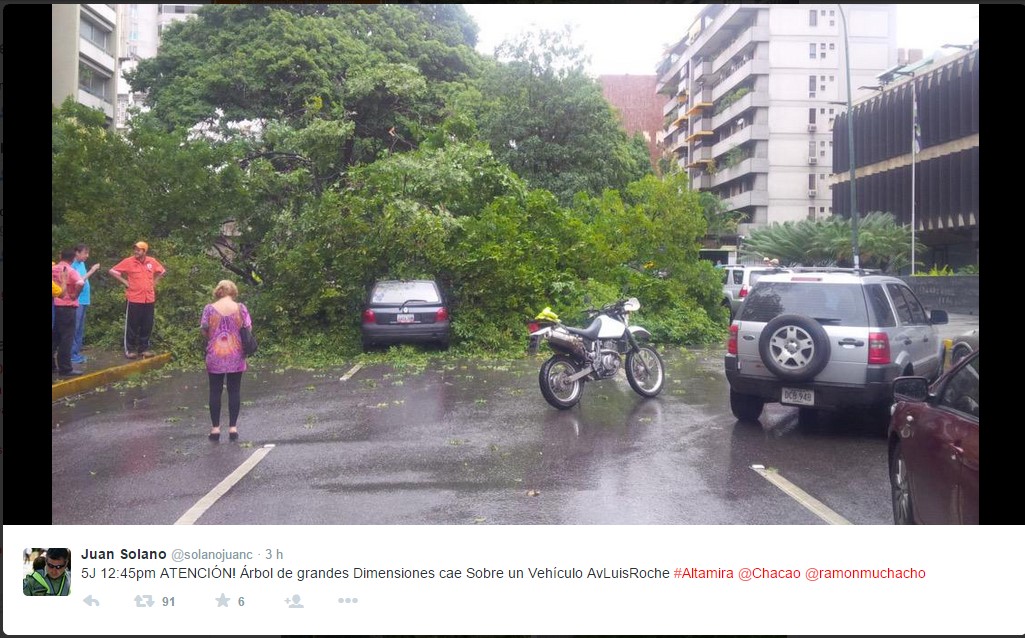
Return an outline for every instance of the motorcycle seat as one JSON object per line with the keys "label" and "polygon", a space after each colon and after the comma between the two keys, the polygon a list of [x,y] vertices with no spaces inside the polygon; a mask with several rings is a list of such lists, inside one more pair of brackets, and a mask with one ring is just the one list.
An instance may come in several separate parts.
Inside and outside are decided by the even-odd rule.
{"label": "motorcycle seat", "polygon": [[564,328],[572,334],[578,335],[591,340],[597,339],[600,329],[601,323],[597,317],[586,329],[579,329],[567,326]]}

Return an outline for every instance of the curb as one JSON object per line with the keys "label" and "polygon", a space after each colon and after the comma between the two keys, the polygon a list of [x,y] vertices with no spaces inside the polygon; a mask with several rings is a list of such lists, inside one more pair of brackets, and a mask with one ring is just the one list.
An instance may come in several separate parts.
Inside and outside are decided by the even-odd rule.
{"label": "curb", "polygon": [[172,356],[169,352],[156,356],[87,374],[68,380],[60,381],[51,385],[52,402],[71,395],[86,392],[101,386],[121,380],[129,376],[141,373],[162,366],[171,360]]}

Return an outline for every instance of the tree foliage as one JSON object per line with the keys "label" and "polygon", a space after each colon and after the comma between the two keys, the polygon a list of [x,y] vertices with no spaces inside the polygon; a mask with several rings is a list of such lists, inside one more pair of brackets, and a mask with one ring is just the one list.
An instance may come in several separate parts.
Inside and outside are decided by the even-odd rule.
{"label": "tree foliage", "polygon": [[[697,258],[698,242],[708,228],[707,212],[680,172],[659,180],[651,175],[645,145],[628,139],[595,82],[583,75],[578,51],[564,37],[550,34],[508,48],[509,61],[483,59],[472,50],[477,30],[460,5],[213,5],[165,31],[160,55],[141,63],[131,79],[135,88],[148,90],[151,113],[137,115],[125,138],[105,130],[102,117],[71,103],[53,111],[52,243],[54,251],[84,240],[105,268],[127,255],[133,242],[145,238],[170,273],[159,285],[156,334],[161,346],[198,359],[194,336],[199,313],[219,278],[234,278],[262,331],[261,349],[349,353],[359,346],[359,313],[368,288],[376,278],[439,278],[449,296],[457,345],[493,349],[518,348],[522,343],[523,321],[548,304],[573,321],[588,294],[598,304],[629,294],[642,299],[644,319],[660,339],[681,343],[718,339],[718,276]],[[95,278],[90,339],[119,340],[124,306],[122,290],[102,276]],[[248,132],[236,124],[243,119],[256,121]]]}
{"label": "tree foliage", "polygon": [[[772,225],[766,228],[754,230],[744,243],[744,253],[752,256],[778,258],[783,265],[827,266],[849,267],[853,265],[852,250],[852,231],[850,218],[831,217],[823,220],[805,220]],[[910,264],[911,232],[909,227],[898,225],[892,213],[869,212],[859,220],[858,231],[860,266],[896,273]],[[916,247],[919,254],[924,254],[920,242]]]}

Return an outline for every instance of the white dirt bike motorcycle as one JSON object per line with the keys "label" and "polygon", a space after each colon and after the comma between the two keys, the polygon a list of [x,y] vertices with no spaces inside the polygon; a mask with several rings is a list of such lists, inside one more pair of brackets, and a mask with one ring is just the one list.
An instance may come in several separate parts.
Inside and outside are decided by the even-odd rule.
{"label": "white dirt bike motorcycle", "polygon": [[593,320],[587,328],[579,329],[564,325],[549,308],[545,308],[529,326],[530,332],[529,354],[535,354],[541,342],[545,340],[556,353],[540,366],[539,385],[544,398],[557,409],[569,409],[578,403],[581,397],[584,381],[610,379],[622,368],[622,355],[626,355],[625,373],[632,389],[644,397],[654,397],[660,393],[664,385],[664,367],[661,357],[653,347],[641,344],[640,340],[650,339],[650,333],[642,327],[629,325],[629,314],[638,310],[641,306],[637,298],[628,298],[607,305],[598,310],[588,308],[587,313]]}

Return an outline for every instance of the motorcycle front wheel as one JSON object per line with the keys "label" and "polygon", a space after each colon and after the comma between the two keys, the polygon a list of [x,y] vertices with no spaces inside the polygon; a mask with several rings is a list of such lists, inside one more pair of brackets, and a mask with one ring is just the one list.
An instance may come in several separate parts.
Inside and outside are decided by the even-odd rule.
{"label": "motorcycle front wheel", "polygon": [[539,373],[539,384],[543,396],[552,406],[561,409],[569,409],[579,402],[583,387],[583,379],[567,382],[566,379],[579,371],[578,367],[571,357],[561,354],[556,354],[548,359],[541,367]]}
{"label": "motorcycle front wheel", "polygon": [[660,393],[664,385],[664,366],[660,356],[651,346],[641,346],[637,351],[628,353],[626,361],[626,374],[629,382],[634,391],[645,397],[654,397]]}

